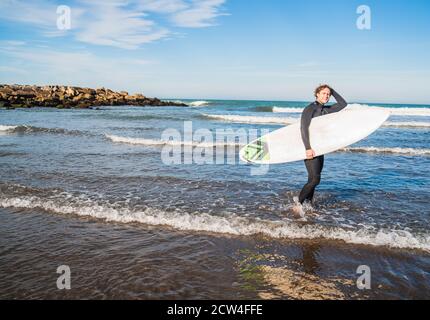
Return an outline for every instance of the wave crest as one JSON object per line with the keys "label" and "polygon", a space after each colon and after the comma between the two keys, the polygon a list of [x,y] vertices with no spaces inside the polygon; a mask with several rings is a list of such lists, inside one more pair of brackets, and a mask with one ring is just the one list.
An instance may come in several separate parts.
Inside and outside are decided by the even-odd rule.
{"label": "wave crest", "polygon": [[81,216],[89,216],[99,219],[124,223],[141,223],[149,225],[172,227],[179,230],[217,233],[241,236],[249,236],[259,234],[274,238],[303,239],[316,239],[339,240],[347,243],[400,248],[418,249],[430,252],[430,234],[414,234],[406,230],[386,229],[373,230],[364,226],[355,230],[311,224],[303,225],[292,221],[280,220],[275,221],[238,216],[230,213],[225,216],[217,216],[204,213],[189,213],[178,210],[167,212],[159,209],[147,207],[134,210],[125,203],[111,203],[105,200],[95,201],[82,196],[78,197],[64,192],[52,198],[48,198],[36,196],[19,196],[15,195],[11,197],[0,196],[0,207],[6,208],[10,207],[31,209],[38,208],[60,214],[73,214]]}
{"label": "wave crest", "polygon": [[390,122],[388,121],[383,124],[384,127],[389,127],[410,128],[430,128],[430,123],[428,122]]}
{"label": "wave crest", "polygon": [[[263,124],[270,124],[287,125],[295,123],[299,121],[299,118],[287,117],[270,117],[252,116],[228,115],[202,114],[206,118],[213,119],[221,121],[230,122],[240,123]],[[404,128],[430,128],[430,122],[393,122],[387,121],[382,125],[383,127]]]}
{"label": "wave crest", "polygon": [[243,145],[238,143],[220,142],[209,142],[187,141],[177,141],[173,140],[165,141],[161,140],[140,138],[124,137],[112,135],[104,135],[113,142],[120,143],[139,145],[162,146],[166,145],[179,146],[191,146],[204,148],[219,147],[225,147],[223,146],[231,147],[239,146]]}
{"label": "wave crest", "polygon": [[193,101],[195,102],[191,102],[189,105],[193,107],[201,107],[205,106],[210,105],[210,102],[208,101]]}
{"label": "wave crest", "polygon": [[28,125],[13,125],[15,126],[7,125],[0,125],[0,132],[9,133],[46,133],[55,134],[78,135],[82,135],[85,133],[84,132],[77,130],[69,130],[61,128],[49,128],[39,127]]}
{"label": "wave crest", "polygon": [[340,149],[340,151],[350,152],[367,153],[382,153],[397,154],[417,156],[430,156],[430,149],[424,149],[406,148],[392,147],[394,148],[382,147],[376,147],[370,146],[372,147],[348,147]]}
{"label": "wave crest", "polygon": [[[365,108],[370,109],[381,109],[386,110],[391,112],[391,115],[406,116],[430,116],[430,108],[408,108],[404,107],[398,108],[383,107],[377,106],[372,106],[365,104],[361,104],[353,103],[348,105],[348,108],[353,109],[361,109]],[[303,108],[296,108],[278,107],[274,107],[273,110],[274,113],[301,113],[303,110]]]}
{"label": "wave crest", "polygon": [[211,119],[219,120],[229,122],[245,123],[266,124],[277,124],[282,125],[291,124],[296,122],[300,119],[295,118],[291,118],[269,117],[251,116],[229,115],[221,115],[207,114],[203,114],[204,117]]}
{"label": "wave crest", "polygon": [[0,125],[0,132],[9,132],[7,131],[11,132],[15,130],[18,126],[2,125]]}

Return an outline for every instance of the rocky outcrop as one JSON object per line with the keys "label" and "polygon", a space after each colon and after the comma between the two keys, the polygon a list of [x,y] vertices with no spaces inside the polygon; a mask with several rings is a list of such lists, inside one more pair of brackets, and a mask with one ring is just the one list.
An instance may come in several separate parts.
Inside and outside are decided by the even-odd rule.
{"label": "rocky outcrop", "polygon": [[156,98],[149,98],[141,94],[129,95],[126,91],[117,92],[103,88],[96,89],[57,85],[51,86],[12,85],[11,85],[0,85],[0,107],[14,108],[48,107],[61,108],[88,108],[100,106],[119,106],[123,105],[146,106],[187,106],[186,104],[167,101],[162,101]]}

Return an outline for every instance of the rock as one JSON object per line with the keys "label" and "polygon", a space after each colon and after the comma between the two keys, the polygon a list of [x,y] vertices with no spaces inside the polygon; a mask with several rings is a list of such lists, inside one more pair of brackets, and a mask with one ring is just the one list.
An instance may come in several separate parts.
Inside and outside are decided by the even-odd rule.
{"label": "rock", "polygon": [[89,108],[93,106],[109,105],[162,106],[172,105],[177,106],[187,106],[187,104],[162,101],[156,98],[149,98],[141,94],[130,95],[125,91],[117,92],[104,88],[97,88],[97,89],[66,86],[39,86],[17,85],[5,85],[0,85],[0,105],[9,108],[38,106],[43,107],[72,108]]}
{"label": "rock", "polygon": [[83,95],[81,94],[77,96],[76,96],[71,99],[73,103],[74,102],[78,102],[83,99]]}
{"label": "rock", "polygon": [[69,87],[68,86],[65,92],[67,96],[68,95],[69,97],[73,97],[75,94],[75,90],[73,88]]}

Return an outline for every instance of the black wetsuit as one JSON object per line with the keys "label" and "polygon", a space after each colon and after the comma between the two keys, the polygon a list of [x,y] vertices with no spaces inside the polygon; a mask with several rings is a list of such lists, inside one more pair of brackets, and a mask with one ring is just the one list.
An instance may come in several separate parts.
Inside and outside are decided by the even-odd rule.
{"label": "black wetsuit", "polygon": [[[340,111],[346,107],[347,103],[336,91],[332,89],[331,92],[337,103],[331,106],[326,106],[316,101],[305,108],[302,114],[301,121],[301,133],[303,142],[305,146],[306,150],[312,149],[309,137],[309,128],[312,118]],[[303,204],[304,200],[312,201],[316,187],[320,182],[321,174],[324,163],[324,155],[322,155],[311,159],[307,159],[304,161],[308,174],[308,181],[304,186],[299,195],[299,202]]]}

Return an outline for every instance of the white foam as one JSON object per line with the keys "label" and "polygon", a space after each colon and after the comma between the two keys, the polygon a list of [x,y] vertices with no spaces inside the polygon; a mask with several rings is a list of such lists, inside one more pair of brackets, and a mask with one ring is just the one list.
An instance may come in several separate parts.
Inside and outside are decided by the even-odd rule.
{"label": "white foam", "polygon": [[182,103],[186,104],[188,103],[181,100],[175,100],[171,102],[178,103]]}
{"label": "white foam", "polygon": [[[400,108],[391,108],[387,107],[371,106],[366,104],[362,104],[352,103],[354,104],[349,104],[347,108],[352,109],[361,109],[365,108],[370,109],[381,109],[390,111],[391,115],[408,116],[430,116],[430,108],[408,108],[404,107]],[[274,113],[301,113],[303,110],[303,108],[294,108],[278,107],[274,107],[273,110]]]}
{"label": "white foam", "polygon": [[380,153],[388,153],[399,154],[419,156],[425,156],[430,155],[430,149],[424,149],[406,148],[402,148],[396,147],[392,148],[382,147],[376,147],[370,146],[372,147],[349,147],[341,149],[341,151],[354,152],[359,152]]}
{"label": "white foam", "polygon": [[148,208],[137,211],[124,207],[125,203],[96,202],[86,198],[62,194],[62,198],[46,199],[35,196],[14,197],[8,198],[0,197],[0,207],[37,208],[61,214],[74,214],[82,216],[89,216],[100,219],[124,223],[136,222],[151,225],[172,227],[178,230],[211,232],[215,233],[248,236],[260,234],[275,238],[304,239],[320,239],[341,240],[347,243],[403,248],[418,249],[430,252],[430,235],[426,234],[421,235],[402,230],[395,230],[383,229],[377,230],[364,226],[360,229],[354,230],[346,230],[339,227],[326,227],[314,224],[301,225],[291,221],[281,220],[275,221],[260,219],[253,219],[245,217],[240,217],[230,213],[224,217],[210,215],[206,213],[188,213],[177,210],[173,212],[166,212],[158,209]]}
{"label": "white foam", "polygon": [[72,135],[77,135],[90,134],[90,133],[77,130],[69,130],[61,128],[51,128],[39,127],[28,125],[24,125],[6,126],[0,125],[0,133],[23,133],[27,134],[38,133],[61,134]]}
{"label": "white foam", "polygon": [[300,120],[297,118],[266,117],[254,116],[227,115],[222,115],[204,114],[204,116],[213,119],[230,122],[244,123],[267,124],[278,124],[282,125],[291,124]]}
{"label": "white foam", "polygon": [[388,121],[383,124],[384,127],[409,127],[420,128],[418,127],[425,128],[430,128],[430,122],[390,122]]}
{"label": "white foam", "polygon": [[206,101],[195,101],[191,103],[188,105],[195,107],[199,107],[206,106],[210,104],[210,102]]}
{"label": "white foam", "polygon": [[204,148],[219,147],[223,147],[225,146],[230,147],[238,146],[242,145],[238,143],[218,142],[209,142],[187,141],[181,141],[171,140],[167,141],[161,140],[140,138],[124,137],[112,135],[104,135],[109,139],[114,142],[118,143],[122,143],[138,145],[162,146],[166,145],[179,146],[191,146]]}
{"label": "white foam", "polygon": [[4,125],[0,125],[0,132],[4,132],[11,131],[15,130],[18,126],[12,126]]}
{"label": "white foam", "polygon": [[391,115],[402,116],[430,116],[430,108],[405,108],[407,107],[397,108],[382,107],[376,106],[371,106],[364,104],[349,104],[348,107],[352,109],[361,109],[365,108],[374,109],[381,109],[386,110],[391,112]]}
{"label": "white foam", "polygon": [[272,112],[277,113],[302,113],[304,109],[302,108],[295,108],[279,107],[275,107],[277,106],[273,107]]}
{"label": "white foam", "polygon": [[[212,143],[201,142],[165,141],[160,140],[139,138],[123,137],[111,135],[106,135],[106,137],[112,141],[117,143],[121,143],[141,145],[151,145],[155,146],[172,145],[177,146],[190,145],[198,147],[212,147],[235,146],[241,146],[241,143],[226,143],[222,142]],[[350,152],[377,153],[388,153],[409,155],[418,156],[425,156],[430,155],[430,149],[403,148],[397,147],[390,148],[386,147],[377,147],[371,146],[369,147],[348,147],[340,149],[339,151]]]}
{"label": "white foam", "polygon": [[[228,115],[203,114],[205,117],[222,121],[231,122],[241,123],[264,124],[273,124],[286,125],[295,123],[299,121],[299,118],[285,117],[272,117],[250,116]],[[430,122],[392,122],[388,121],[383,124],[384,127],[396,127],[403,128],[401,127],[422,128],[430,128]]]}

